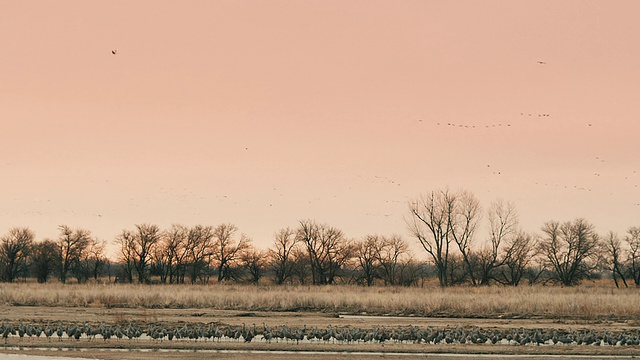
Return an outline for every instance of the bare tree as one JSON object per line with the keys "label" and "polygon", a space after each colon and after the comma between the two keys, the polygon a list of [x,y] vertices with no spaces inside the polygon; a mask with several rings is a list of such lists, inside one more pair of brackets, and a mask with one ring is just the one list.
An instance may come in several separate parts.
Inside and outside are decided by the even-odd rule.
{"label": "bare tree", "polygon": [[34,244],[30,255],[30,261],[33,273],[36,277],[37,283],[46,283],[51,275],[56,270],[57,249],[57,245],[54,241],[47,239]]}
{"label": "bare tree", "polygon": [[9,232],[0,239],[0,273],[2,281],[7,282],[13,282],[21,275],[26,275],[28,268],[28,264],[29,254],[32,248],[35,236],[35,233],[28,228],[24,227],[22,228],[16,227],[9,230]]}
{"label": "bare tree", "polygon": [[623,282],[624,286],[628,287],[625,276],[625,271],[624,266],[622,263],[622,244],[618,235],[614,232],[610,231],[601,243],[602,250],[601,255],[601,262],[605,268],[611,272],[616,287],[619,287],[619,279]]}
{"label": "bare tree", "polygon": [[93,243],[89,250],[90,260],[92,265],[91,269],[94,280],[98,280],[104,273],[104,269],[109,265],[109,260],[106,254],[106,247],[107,243],[106,240],[99,241],[96,239],[95,243]]}
{"label": "bare tree", "polygon": [[293,272],[293,275],[297,280],[299,284],[304,285],[311,281],[311,267],[308,254],[307,253],[306,248],[296,246],[292,249],[291,254],[291,260]]}
{"label": "bare tree", "polygon": [[240,260],[243,267],[245,268],[249,275],[249,281],[254,284],[258,284],[264,273],[265,268],[267,261],[265,252],[256,250],[253,246],[249,246],[241,255]]}
{"label": "bare tree", "polygon": [[376,255],[380,246],[381,248],[382,239],[380,236],[374,235],[368,235],[360,241],[355,243],[354,248],[354,254],[358,268],[361,274],[359,278],[365,282],[367,286],[372,286],[378,275],[379,264]]}
{"label": "bare tree", "polygon": [[453,195],[447,190],[443,191],[434,191],[415,200],[409,203],[409,207],[411,215],[407,220],[407,224],[412,235],[417,238],[424,249],[431,258],[435,266],[440,286],[443,287],[449,285],[449,278],[447,273],[449,269],[450,245],[452,240],[451,231],[451,223],[450,218],[453,217]]}
{"label": "bare tree", "polygon": [[381,244],[375,248],[375,256],[380,266],[380,270],[381,276],[385,283],[391,285],[397,285],[401,277],[400,274],[401,266],[405,261],[408,256],[408,245],[404,239],[397,235],[394,235],[390,237],[381,237]]}
{"label": "bare tree", "polygon": [[448,263],[447,276],[448,276],[447,283],[449,285],[459,285],[464,283],[468,281],[466,266],[462,257],[459,253],[454,253],[450,255]]}
{"label": "bare tree", "polygon": [[213,246],[212,257],[215,262],[218,273],[218,283],[230,278],[229,269],[239,258],[243,251],[247,249],[251,242],[251,240],[243,234],[240,235],[240,239],[236,240],[234,237],[238,229],[234,224],[221,224],[215,228],[213,232],[215,241]]}
{"label": "bare tree", "polygon": [[551,279],[550,272],[546,267],[542,258],[543,257],[538,258],[534,257],[534,261],[528,266],[525,269],[523,278],[527,280],[527,285],[533,285],[539,282],[545,283]]}
{"label": "bare tree", "polygon": [[479,202],[473,194],[467,191],[462,191],[455,197],[454,212],[455,216],[449,219],[453,222],[451,226],[453,239],[457,245],[468,273],[470,280],[473,285],[479,285],[474,272],[474,268],[472,262],[472,242],[479,220],[481,211]]}
{"label": "bare tree", "polygon": [[432,192],[409,203],[410,216],[407,220],[407,224],[412,235],[416,237],[435,265],[440,286],[446,286],[450,284],[448,275],[451,243],[457,244],[463,263],[472,277],[471,281],[475,284],[476,282],[472,272],[470,253],[471,243],[479,220],[480,210],[479,202],[471,193],[464,191],[452,193],[448,190],[432,191]]}
{"label": "bare tree", "polygon": [[625,241],[629,247],[629,254],[627,262],[628,264],[628,271],[629,275],[633,280],[636,287],[640,287],[640,227],[632,227],[627,231],[627,235],[625,237]]}
{"label": "bare tree", "polygon": [[[124,230],[116,237],[115,242],[119,247],[118,261],[121,262],[124,279],[120,281],[131,283],[133,283],[134,266],[135,256],[134,248],[135,244],[134,241],[135,235],[132,231]],[[117,277],[115,281],[118,281]]]}
{"label": "bare tree", "polygon": [[62,283],[66,283],[67,279],[69,275],[79,263],[82,258],[86,255],[86,252],[91,243],[92,239],[90,232],[88,230],[80,229],[74,230],[65,225],[59,226],[60,234],[56,243],[57,244],[58,264],[58,272],[59,278]]}
{"label": "bare tree", "polygon": [[[480,285],[488,285],[490,281],[494,278],[494,269],[500,267],[507,258],[506,256],[501,259],[499,257],[505,242],[511,240],[517,234],[518,222],[518,217],[513,203],[505,202],[501,200],[497,200],[491,204],[487,214],[489,222],[489,244],[480,250],[476,257],[476,261],[478,272],[477,277]],[[506,253],[510,253],[509,248]]]}
{"label": "bare tree", "polygon": [[139,283],[146,283],[149,279],[148,272],[151,261],[158,245],[161,239],[161,231],[157,225],[145,224],[137,224],[134,231],[125,230],[116,238],[116,242],[120,247],[120,259],[123,263],[123,268],[127,282],[133,282],[133,269],[137,275],[137,279]]}
{"label": "bare tree", "polygon": [[198,225],[188,230],[187,241],[185,245],[187,252],[189,278],[193,285],[199,277],[203,280],[204,273],[210,262],[209,261],[213,254],[213,245],[214,231],[211,226],[206,226]]}
{"label": "bare tree", "polygon": [[423,280],[424,270],[420,263],[411,257],[407,257],[409,258],[404,259],[398,263],[397,278],[396,283],[400,285],[407,286],[418,286],[421,279]]}
{"label": "bare tree", "polygon": [[173,224],[171,228],[164,233],[162,243],[159,247],[162,249],[161,256],[166,267],[166,271],[165,273],[170,283],[184,283],[184,279],[186,274],[186,270],[189,260],[189,252],[190,250],[187,245],[190,230],[186,226],[175,224]]}
{"label": "bare tree", "polygon": [[133,239],[134,266],[138,276],[138,283],[146,283],[148,279],[147,268],[151,260],[151,255],[154,251],[161,238],[161,233],[158,226],[149,224],[137,224]]}
{"label": "bare tree", "polygon": [[507,238],[500,265],[497,269],[497,273],[494,279],[498,282],[505,285],[518,286],[523,277],[530,263],[535,254],[535,240],[533,236],[523,231],[518,231],[515,236]]}
{"label": "bare tree", "polygon": [[551,274],[551,280],[556,281],[566,286],[570,286],[578,284],[581,280],[586,279],[591,277],[596,266],[594,258],[597,253],[598,238],[594,226],[584,219],[577,219],[572,222],[568,222],[561,224],[554,221],[547,222],[542,229],[545,235],[541,240],[539,244],[540,250],[545,259],[545,262]]}
{"label": "bare tree", "polygon": [[151,256],[152,258],[151,262],[150,271],[152,275],[156,275],[160,277],[160,283],[166,284],[170,276],[169,273],[173,274],[175,264],[174,264],[170,253],[166,247],[164,242],[166,233],[163,233],[161,242],[155,248]]}
{"label": "bare tree", "polygon": [[342,266],[352,257],[353,251],[353,247],[349,241],[339,229],[323,224],[319,224],[310,220],[301,221],[296,236],[299,241],[306,245],[312,276],[312,283],[318,285],[333,284]]}
{"label": "bare tree", "polygon": [[106,241],[100,241],[97,239],[93,238],[90,239],[88,247],[78,260],[78,262],[72,271],[78,282],[79,283],[87,282],[91,278],[97,281],[102,274],[102,271],[109,260],[105,256]]}
{"label": "bare tree", "polygon": [[278,286],[284,283],[294,274],[294,263],[292,257],[292,252],[298,243],[293,229],[287,227],[279,230],[275,235],[273,246],[273,248],[268,249],[269,265],[273,272],[275,282]]}

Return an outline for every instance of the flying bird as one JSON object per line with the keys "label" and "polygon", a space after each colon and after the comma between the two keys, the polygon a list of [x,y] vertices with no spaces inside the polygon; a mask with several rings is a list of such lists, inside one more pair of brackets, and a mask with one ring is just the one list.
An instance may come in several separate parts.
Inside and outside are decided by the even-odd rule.
{"label": "flying bird", "polygon": [[119,50],[115,49],[113,50],[111,50],[111,52],[113,55],[117,54],[117,51]]}
{"label": "flying bird", "polygon": [[538,64],[542,65],[546,65],[547,63],[543,61],[537,61]]}

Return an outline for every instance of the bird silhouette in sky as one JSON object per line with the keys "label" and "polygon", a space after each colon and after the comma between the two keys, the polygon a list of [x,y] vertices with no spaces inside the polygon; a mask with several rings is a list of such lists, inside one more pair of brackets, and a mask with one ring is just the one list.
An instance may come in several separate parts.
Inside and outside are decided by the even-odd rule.
{"label": "bird silhouette in sky", "polygon": [[112,50],[111,49],[111,53],[114,55],[116,55],[118,50],[116,49]]}
{"label": "bird silhouette in sky", "polygon": [[547,63],[543,61],[537,61],[538,64],[542,65],[546,65]]}

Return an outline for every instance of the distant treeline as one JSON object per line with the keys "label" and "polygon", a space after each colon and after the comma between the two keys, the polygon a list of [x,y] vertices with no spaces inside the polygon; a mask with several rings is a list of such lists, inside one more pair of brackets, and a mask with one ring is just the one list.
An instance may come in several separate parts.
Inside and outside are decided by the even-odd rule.
{"label": "distant treeline", "polygon": [[[553,283],[568,286],[576,285],[585,280],[606,277],[612,279],[617,286],[640,286],[640,227],[630,227],[623,236],[610,232],[599,236],[593,224],[582,218],[564,222],[550,221],[543,224],[539,233],[527,233],[520,228],[514,204],[497,200],[484,211],[476,197],[468,191],[437,190],[426,194],[410,202],[406,218],[411,240],[420,243],[430,261],[416,261],[406,239],[399,235],[367,235],[359,239],[350,239],[338,228],[311,220],[301,220],[296,228],[282,228],[275,233],[272,245],[267,249],[258,249],[235,225],[226,223],[215,226],[193,226],[174,225],[166,230],[152,224],[138,224],[132,229],[123,231],[112,241],[118,248],[118,256],[111,260],[105,255],[106,241],[97,240],[89,230],[60,225],[58,238],[36,241],[35,233],[28,228],[13,228],[0,238],[0,279],[4,282],[25,281],[31,277],[42,283],[56,279],[63,283],[73,280],[82,283],[92,280],[133,283],[200,283],[221,282],[325,285],[338,283],[417,286],[436,278],[440,286],[467,284],[477,286],[495,284],[515,286],[522,284]],[[480,235],[478,228],[483,218],[487,223],[488,233]]]}

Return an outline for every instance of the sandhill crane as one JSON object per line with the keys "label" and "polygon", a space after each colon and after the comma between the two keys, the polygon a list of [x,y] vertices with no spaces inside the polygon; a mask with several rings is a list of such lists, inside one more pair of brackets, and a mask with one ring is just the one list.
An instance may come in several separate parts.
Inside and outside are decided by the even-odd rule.
{"label": "sandhill crane", "polygon": [[49,342],[52,339],[50,339],[54,332],[54,329],[48,324],[47,324],[44,330],[44,333]]}
{"label": "sandhill crane", "polygon": [[26,332],[24,325],[25,324],[20,323],[19,328],[18,326],[18,331],[19,339],[21,340],[24,336]]}
{"label": "sandhill crane", "polygon": [[56,331],[56,335],[58,336],[58,341],[62,341],[62,336],[64,335],[64,331],[61,325],[62,324],[58,324]]}

